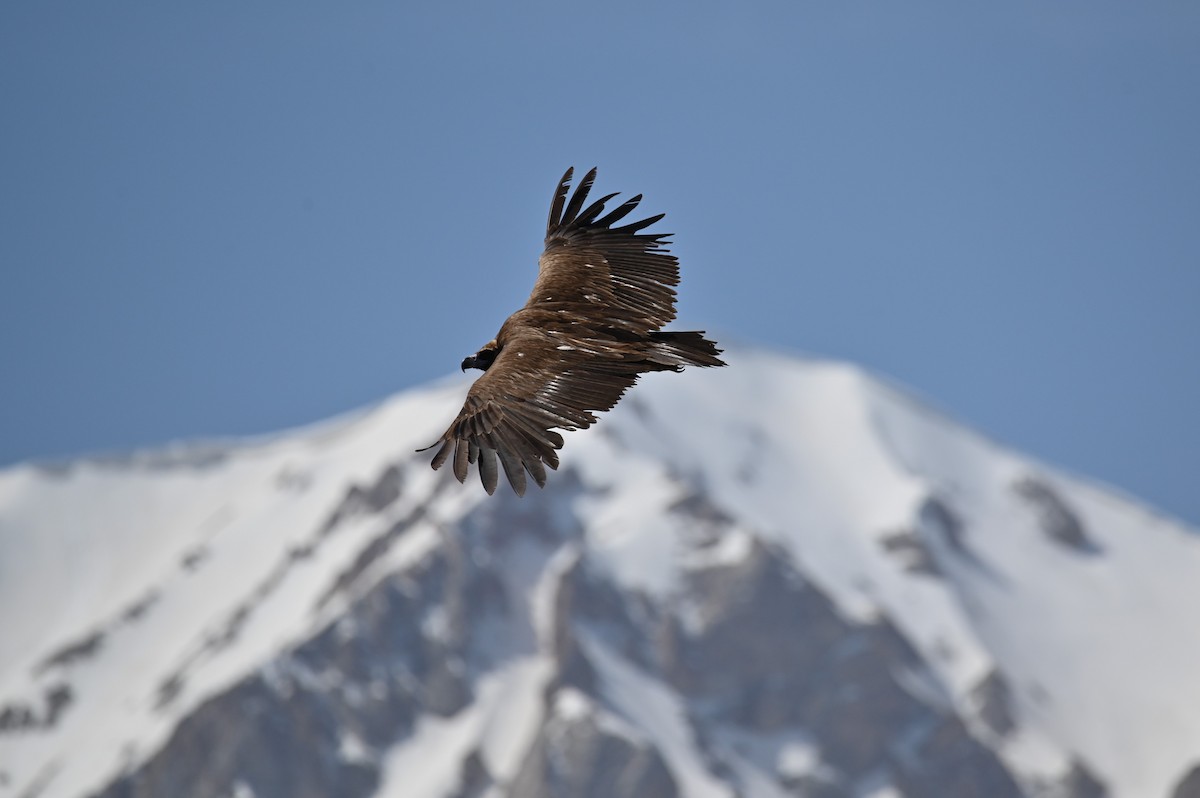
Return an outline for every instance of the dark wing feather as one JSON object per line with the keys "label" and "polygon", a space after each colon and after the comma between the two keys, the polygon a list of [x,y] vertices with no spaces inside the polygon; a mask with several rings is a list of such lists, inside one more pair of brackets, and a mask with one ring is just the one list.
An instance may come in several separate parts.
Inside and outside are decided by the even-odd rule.
{"label": "dark wing feather", "polygon": [[638,194],[631,198],[602,218],[596,222],[596,227],[609,227],[615,222],[623,218],[635,209],[642,199],[642,195]]}
{"label": "dark wing feather", "polygon": [[498,477],[496,457],[496,450],[485,445],[480,447],[479,470],[482,484],[489,495],[494,493],[498,481]]}
{"label": "dark wing feather", "polygon": [[559,225],[569,225],[574,222],[595,180],[597,169],[593,167],[584,177],[577,187],[568,204]]}
{"label": "dark wing feather", "polygon": [[517,495],[525,493],[527,473],[540,487],[546,483],[546,467],[557,469],[559,462],[557,451],[563,444],[563,437],[551,428],[573,429],[586,428],[596,421],[594,413],[609,410],[638,378],[638,364],[625,362],[620,354],[596,355],[576,350],[561,350],[538,334],[517,334],[507,343],[490,368],[471,387],[461,412],[435,445],[441,445],[431,464],[438,470],[454,452],[453,473],[460,482],[466,478],[469,463],[478,460],[481,482],[489,494],[495,490],[497,481],[496,459]]}
{"label": "dark wing feather", "polygon": [[643,336],[661,328],[675,318],[675,289],[679,282],[678,260],[668,252],[665,241],[670,234],[649,234],[640,232],[664,217],[660,214],[619,227],[612,226],[636,209],[642,195],[633,197],[602,217],[606,205],[616,194],[609,195],[582,209],[597,172],[593,169],[587,173],[569,199],[572,170],[568,170],[556,189],[549,214],[544,251],[539,262],[539,275],[525,308],[585,312],[597,327]]}
{"label": "dark wing feather", "polygon": [[581,226],[591,224],[595,218],[603,211],[607,202],[617,196],[616,192],[605,196],[594,202],[576,218],[575,223]]}
{"label": "dark wing feather", "polygon": [[569,167],[563,175],[553,198],[547,225],[548,229],[556,226],[560,223],[565,202],[569,192],[570,181],[573,175],[573,167]]}

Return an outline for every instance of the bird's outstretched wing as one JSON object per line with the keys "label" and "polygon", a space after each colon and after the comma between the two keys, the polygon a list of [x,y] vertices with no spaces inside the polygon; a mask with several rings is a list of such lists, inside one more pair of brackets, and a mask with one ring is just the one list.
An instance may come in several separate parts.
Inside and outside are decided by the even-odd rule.
{"label": "bird's outstretched wing", "polygon": [[573,169],[568,169],[561,179],[552,202],[547,225],[544,251],[539,260],[539,275],[525,308],[580,310],[604,326],[641,335],[658,330],[675,318],[675,289],[680,280],[678,259],[665,250],[669,233],[648,234],[641,231],[663,218],[664,213],[616,227],[642,200],[639,193],[605,215],[605,204],[618,195],[609,194],[583,207],[597,173],[594,168],[587,173],[567,202]]}
{"label": "bird's outstretched wing", "polygon": [[619,355],[599,356],[576,349],[562,349],[537,334],[518,334],[504,346],[491,367],[472,385],[461,412],[435,445],[441,444],[431,463],[435,470],[451,459],[453,473],[460,482],[465,481],[469,464],[478,462],[481,483],[490,495],[498,483],[497,459],[517,496],[524,496],[527,472],[541,488],[546,482],[545,466],[557,470],[563,439],[554,429],[572,430],[589,427],[597,419],[593,413],[610,409],[637,379],[638,369]]}

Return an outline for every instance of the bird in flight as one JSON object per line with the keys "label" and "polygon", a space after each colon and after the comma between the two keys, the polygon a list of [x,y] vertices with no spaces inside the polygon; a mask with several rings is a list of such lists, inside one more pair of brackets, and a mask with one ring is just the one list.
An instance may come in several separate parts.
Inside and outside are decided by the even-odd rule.
{"label": "bird in flight", "polygon": [[441,445],[430,463],[435,471],[450,460],[455,478],[464,483],[470,464],[476,463],[484,489],[492,495],[498,483],[497,460],[517,496],[524,496],[527,474],[542,488],[546,481],[545,466],[557,470],[563,437],[555,430],[585,429],[597,420],[595,413],[611,409],[643,372],[681,371],[685,365],[724,366],[719,349],[699,331],[661,331],[676,316],[674,288],[680,281],[678,260],[666,250],[667,233],[642,233],[666,214],[613,227],[637,207],[642,195],[633,196],[605,215],[605,205],[618,194],[607,195],[583,207],[597,172],[591,169],[570,196],[571,167],[560,180],[552,200],[538,275],[528,302],[505,321],[496,337],[462,362],[462,369],[475,368],[485,372],[471,386],[461,411],[439,440],[419,452]]}

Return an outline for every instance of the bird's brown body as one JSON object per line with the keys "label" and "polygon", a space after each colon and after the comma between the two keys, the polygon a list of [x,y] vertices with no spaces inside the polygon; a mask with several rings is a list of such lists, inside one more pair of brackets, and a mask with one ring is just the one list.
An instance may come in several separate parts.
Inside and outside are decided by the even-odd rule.
{"label": "bird's brown body", "polygon": [[545,466],[556,469],[563,436],[554,431],[586,428],[596,421],[594,413],[611,409],[641,373],[682,369],[684,365],[722,366],[719,349],[700,332],[661,331],[675,316],[675,287],[679,281],[678,260],[667,252],[663,242],[670,235],[640,233],[662,215],[612,228],[640,202],[640,194],[602,217],[609,195],[582,208],[597,171],[591,169],[567,204],[572,169],[561,179],[552,204],[538,277],[528,302],[505,321],[495,339],[463,361],[462,368],[480,368],[485,372],[471,387],[462,411],[441,438],[431,466],[437,470],[453,455],[453,473],[464,482],[470,463],[478,463],[483,487],[492,494],[498,482],[497,459],[517,495],[524,495],[527,472],[540,487],[546,483]]}

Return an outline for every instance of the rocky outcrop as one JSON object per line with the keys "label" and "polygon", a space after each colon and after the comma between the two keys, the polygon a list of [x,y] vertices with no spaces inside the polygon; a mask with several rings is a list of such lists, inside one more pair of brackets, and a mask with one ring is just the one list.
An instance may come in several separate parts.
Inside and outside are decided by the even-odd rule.
{"label": "rocky outcrop", "polygon": [[1032,507],[1038,518],[1039,526],[1047,538],[1059,545],[1082,554],[1097,554],[1102,550],[1088,534],[1082,521],[1061,496],[1048,483],[1029,475],[1013,484],[1013,491]]}
{"label": "rocky outcrop", "polygon": [[[623,588],[582,545],[573,502],[583,483],[564,470],[555,500],[535,503],[498,495],[446,530],[426,554],[403,568],[380,570],[389,551],[426,522],[419,508],[367,540],[347,571],[334,575],[320,608],[345,607],[314,635],[186,715],[161,750],[108,786],[96,798],[148,798],[167,794],[212,798],[251,793],[258,798],[368,797],[382,784],[386,752],[412,735],[421,717],[458,718],[478,701],[480,680],[515,656],[548,656],[552,664],[539,718],[510,775],[497,777],[477,744],[459,762],[455,798],[498,794],[523,798],[681,796],[679,765],[663,752],[660,741],[612,702],[605,672],[588,654],[597,641],[629,668],[676,697],[695,762],[736,794],[747,791],[735,761],[746,754],[728,740],[810,740],[814,753],[811,767],[774,772],[778,788],[795,795],[834,798],[851,795],[865,781],[893,786],[901,795],[1018,796],[1023,793],[995,754],[976,740],[960,719],[911,689],[912,676],[926,668],[919,655],[886,616],[865,622],[844,617],[830,598],[798,571],[786,553],[736,525],[730,516],[698,494],[688,494],[672,510],[695,528],[684,535],[677,590],[651,595]],[[385,473],[372,487],[351,490],[318,533],[326,536],[349,514],[372,512],[395,501],[399,480]],[[997,698],[998,678],[981,686],[982,713],[998,735],[1011,724]],[[954,545],[959,523],[946,508],[929,510]],[[551,584],[545,610],[536,610],[527,593],[535,581]]]}
{"label": "rocky outcrop", "polygon": [[1108,798],[1109,793],[1105,784],[1082,761],[1074,760],[1062,782],[1059,794],[1064,798]]}
{"label": "rocky outcrop", "polygon": [[991,732],[999,737],[1007,736],[1017,727],[1013,712],[1013,701],[1008,681],[998,671],[992,670],[971,692],[971,697],[977,708],[977,717]]}
{"label": "rocky outcrop", "polygon": [[887,552],[901,561],[905,570],[909,573],[918,574],[929,577],[941,577],[941,571],[929,548],[914,530],[906,529],[882,536],[879,541],[880,546]]}
{"label": "rocky outcrop", "polygon": [[1170,798],[1200,798],[1200,764],[1198,764],[1186,773],[1174,788],[1171,794]]}
{"label": "rocky outcrop", "polygon": [[[586,705],[571,708],[564,712],[552,712],[531,747],[519,772],[508,788],[508,795],[523,798],[641,798],[648,795],[657,798],[674,798],[679,795],[678,787],[660,754],[652,744],[632,734],[613,718],[600,716]],[[560,693],[560,704],[569,702],[583,704],[587,700],[572,692]]]}

